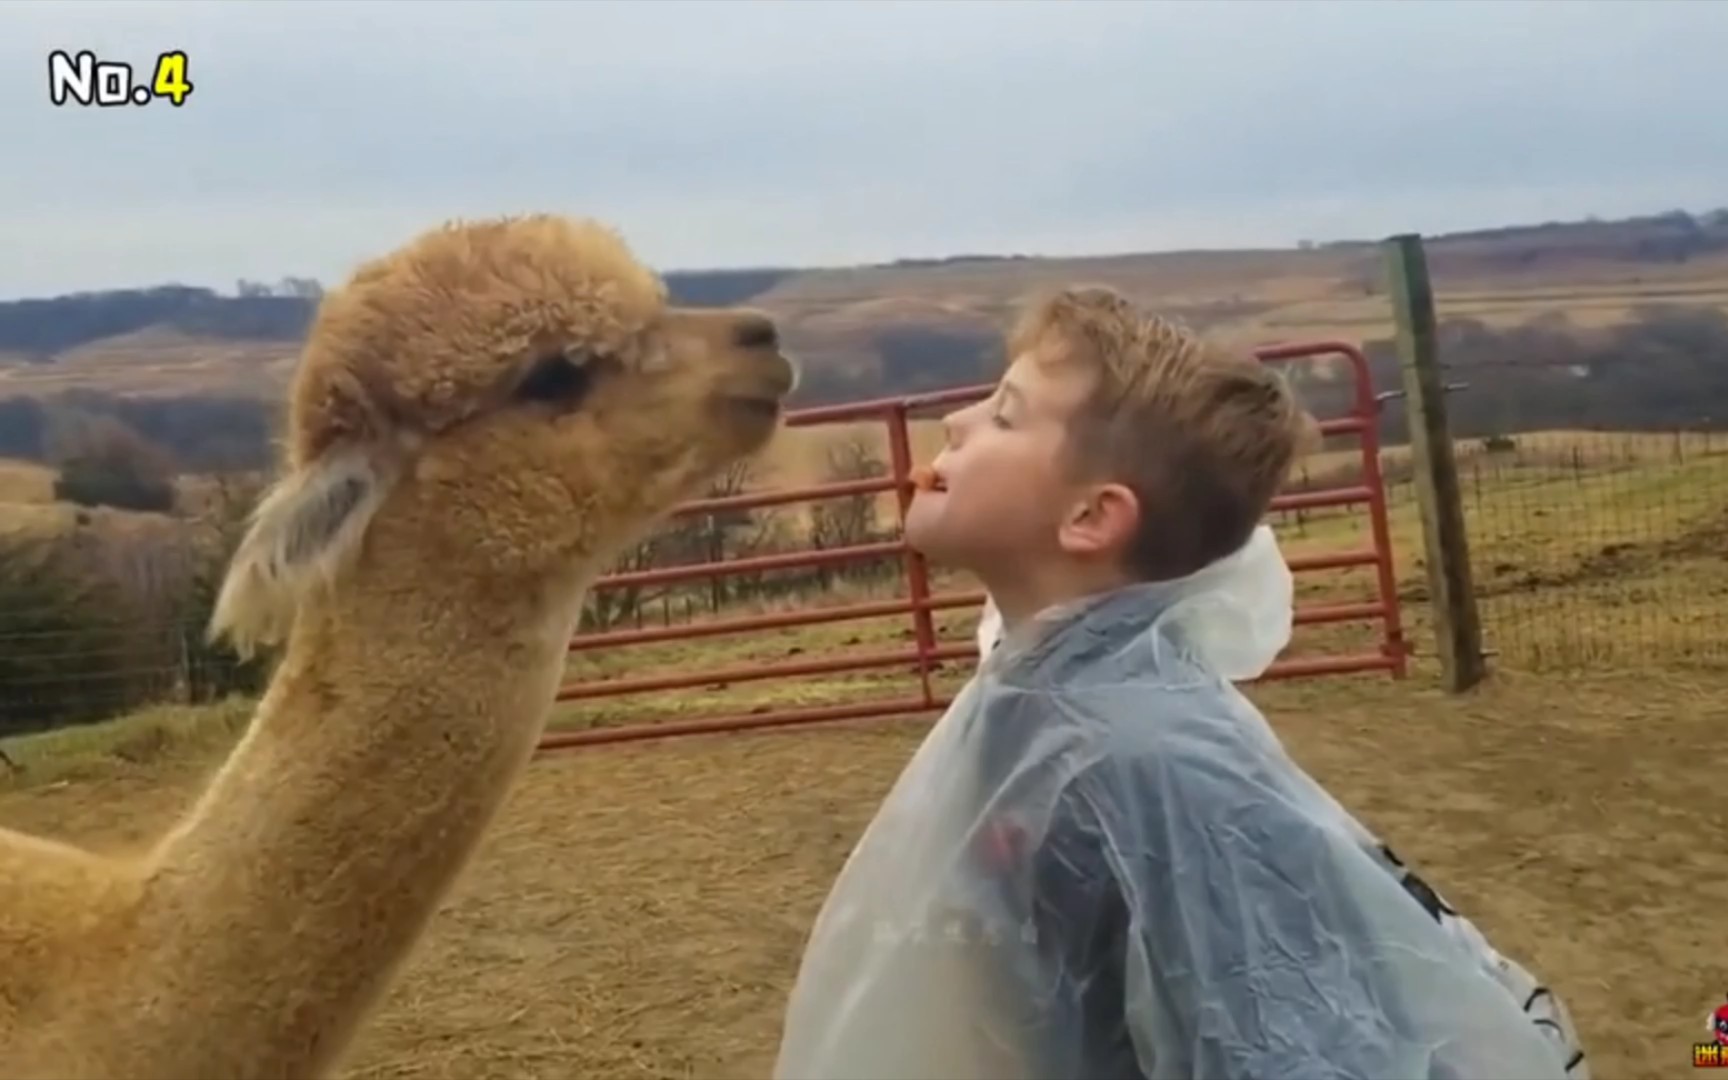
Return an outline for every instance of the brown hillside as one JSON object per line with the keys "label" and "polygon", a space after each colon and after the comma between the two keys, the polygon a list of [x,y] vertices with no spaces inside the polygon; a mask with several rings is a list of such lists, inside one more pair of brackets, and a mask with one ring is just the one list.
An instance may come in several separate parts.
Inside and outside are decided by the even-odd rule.
{"label": "brown hillside", "polygon": [[[1068,259],[1018,258],[911,261],[891,265],[804,271],[791,275],[751,301],[776,314],[812,371],[836,371],[867,383],[881,373],[883,333],[924,331],[976,340],[998,334],[1017,302],[1038,289],[1080,281],[1107,283],[1224,337],[1245,342],[1336,337],[1358,341],[1389,336],[1376,244],[1351,243],[1301,249],[1168,252]],[[1575,327],[1613,326],[1641,305],[1683,304],[1728,309],[1728,221],[1716,214],[1703,223],[1674,216],[1500,229],[1430,239],[1427,247],[1444,317],[1470,317],[1500,328],[1564,311]],[[135,394],[241,393],[275,397],[296,360],[293,346],[281,343],[213,341],[148,330],[80,346],[35,365],[0,355],[0,397],[88,388]]]}

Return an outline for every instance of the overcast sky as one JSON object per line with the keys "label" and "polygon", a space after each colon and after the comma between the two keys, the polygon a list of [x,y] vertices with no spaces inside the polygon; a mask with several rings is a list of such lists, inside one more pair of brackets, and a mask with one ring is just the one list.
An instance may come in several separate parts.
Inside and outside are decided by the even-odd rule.
{"label": "overcast sky", "polygon": [[[176,281],[232,289],[235,279],[305,275],[338,282],[356,263],[445,218],[544,209],[606,218],[659,268],[841,264],[968,252],[1052,254],[1254,245],[1728,204],[1728,3],[1523,0],[1140,2],[698,0],[429,2],[3,2],[0,28],[0,298]],[[185,49],[195,90],[182,108],[57,108],[49,105],[47,54],[56,47],[147,66],[161,50]]]}

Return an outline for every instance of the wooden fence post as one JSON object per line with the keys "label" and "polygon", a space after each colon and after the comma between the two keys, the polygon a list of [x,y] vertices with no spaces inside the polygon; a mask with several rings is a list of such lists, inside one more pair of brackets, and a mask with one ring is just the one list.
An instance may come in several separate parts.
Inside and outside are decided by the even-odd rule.
{"label": "wooden fence post", "polygon": [[1390,237],[1384,244],[1388,291],[1393,309],[1430,596],[1443,682],[1448,692],[1461,692],[1476,686],[1485,675],[1482,635],[1472,576],[1460,486],[1445,403],[1445,389],[1437,353],[1435,304],[1420,236],[1413,233]]}

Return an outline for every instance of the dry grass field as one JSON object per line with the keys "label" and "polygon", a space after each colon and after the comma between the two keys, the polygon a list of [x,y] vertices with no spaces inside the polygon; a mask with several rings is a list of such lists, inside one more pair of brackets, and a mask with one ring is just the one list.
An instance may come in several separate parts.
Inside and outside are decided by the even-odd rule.
{"label": "dry grass field", "polygon": [[[849,847],[924,729],[906,721],[558,753],[541,760],[529,774],[344,1075],[357,1078],[765,1077],[805,929]],[[1715,773],[1695,767],[1701,749],[1717,742],[1728,678],[1616,672],[1558,681],[1511,675],[1462,700],[1444,698],[1423,680],[1342,679],[1259,688],[1254,695],[1303,764],[1425,871],[1505,949],[1541,970],[1573,1004],[1600,1077],[1675,1077],[1720,990],[1718,904],[1728,901],[1728,858],[1709,840],[1728,829]],[[61,751],[59,781],[0,794],[0,822],[104,845],[134,843],[181,811],[243,711],[135,719],[130,737]],[[56,755],[24,745],[14,753],[49,777]],[[181,744],[148,732],[176,728],[203,733]]]}
{"label": "dry grass field", "polygon": [[[54,499],[55,470],[41,464],[0,458],[0,540],[19,539],[43,540],[62,537],[82,529],[122,545],[149,536],[161,538],[186,533],[186,519],[165,514],[135,512],[107,507],[84,508]],[[182,513],[196,513],[212,487],[208,477],[190,475],[177,478]]]}
{"label": "dry grass field", "polygon": [[259,396],[277,400],[298,359],[298,346],[280,342],[214,341],[153,328],[100,340],[61,353],[49,364],[0,360],[0,397],[31,395],[45,397],[69,390],[93,389],[121,395],[188,394]]}
{"label": "dry grass field", "polygon": [[0,459],[0,505],[13,506],[21,504],[40,504],[52,502],[55,474],[54,469],[32,462]]}
{"label": "dry grass field", "polygon": [[[54,486],[57,474],[52,468],[32,462],[0,459],[0,539],[24,537],[48,537],[60,535],[75,527],[81,513],[76,506],[54,500]],[[123,519],[133,516],[121,512],[102,510],[94,513],[106,519]],[[87,520],[92,512],[82,512]]]}
{"label": "dry grass field", "polygon": [[[1559,432],[1522,437],[1512,453],[1466,455],[1466,495],[1489,642],[1501,652],[1489,685],[1456,699],[1435,690],[1423,609],[1417,521],[1407,490],[1395,491],[1390,520],[1407,620],[1420,650],[1411,679],[1359,676],[1269,684],[1250,689],[1300,761],[1422,869],[1503,948],[1543,973],[1573,1005],[1601,1078],[1678,1076],[1723,986],[1717,905],[1728,900],[1728,802],[1705,754],[1718,743],[1728,688],[1728,442]],[[766,1075],[805,930],[849,848],[929,720],[913,719],[551,753],[536,764],[345,1073],[352,1078],[744,1077]],[[181,811],[248,715],[242,702],[203,710],[161,709],[97,727],[10,741],[6,749],[27,771],[0,784],[0,823],[108,845],[135,843]],[[883,620],[575,655],[573,680],[769,663],[907,644],[904,621]],[[571,728],[906,693],[909,675],[882,671],[560,707],[553,722]],[[1336,512],[1278,523],[1289,553],[1365,544],[1360,518]],[[1371,578],[1359,570],[1302,577],[1303,604],[1369,596]],[[1301,630],[1295,653],[1368,646],[1367,630]],[[944,638],[965,638],[972,612],[941,617]],[[939,680],[950,689],[967,675],[954,665]]]}

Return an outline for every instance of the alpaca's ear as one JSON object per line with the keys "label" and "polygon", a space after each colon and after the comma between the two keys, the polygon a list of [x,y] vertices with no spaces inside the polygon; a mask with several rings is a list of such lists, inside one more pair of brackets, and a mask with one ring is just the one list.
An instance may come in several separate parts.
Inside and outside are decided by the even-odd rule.
{"label": "alpaca's ear", "polygon": [[331,450],[305,468],[289,474],[267,492],[252,515],[248,531],[236,549],[216,603],[208,633],[212,641],[225,637],[242,657],[249,657],[259,648],[284,641],[305,590],[327,584],[358,549],[365,531],[388,486],[388,478],[375,456],[356,450]]}

